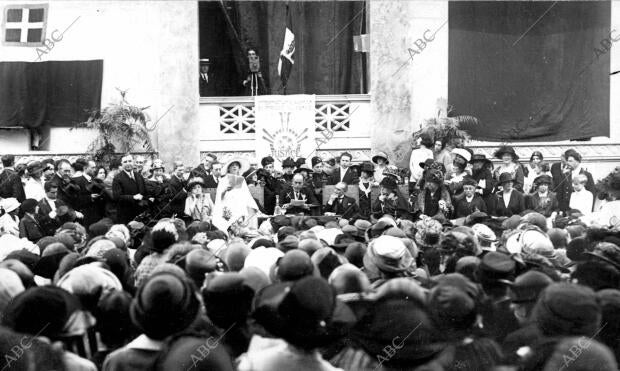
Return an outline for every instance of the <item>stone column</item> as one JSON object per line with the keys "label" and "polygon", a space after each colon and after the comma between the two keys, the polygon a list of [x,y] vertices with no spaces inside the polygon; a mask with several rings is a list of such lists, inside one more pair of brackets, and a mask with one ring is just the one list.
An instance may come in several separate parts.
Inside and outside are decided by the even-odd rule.
{"label": "stone column", "polygon": [[436,102],[438,98],[447,98],[448,86],[448,3],[436,1],[370,1],[371,64],[371,113],[372,117],[371,144],[373,152],[379,150],[387,152],[391,162],[401,167],[408,166],[411,149],[411,134],[420,127],[422,120],[436,115]]}

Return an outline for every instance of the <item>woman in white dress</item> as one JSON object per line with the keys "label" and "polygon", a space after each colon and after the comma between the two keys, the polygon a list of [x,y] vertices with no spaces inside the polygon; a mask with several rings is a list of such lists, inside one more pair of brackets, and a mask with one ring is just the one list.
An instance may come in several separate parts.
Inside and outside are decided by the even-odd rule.
{"label": "woman in white dress", "polygon": [[216,191],[215,202],[212,217],[212,222],[215,227],[222,231],[227,232],[230,227],[237,228],[257,228],[258,224],[257,218],[255,217],[259,210],[257,204],[252,196],[245,180],[241,175],[249,166],[248,161],[240,158],[229,161],[225,166],[226,175],[221,178]]}
{"label": "woman in white dress", "polygon": [[535,190],[533,189],[534,181],[537,177],[544,174],[551,175],[549,171],[549,166],[543,163],[543,154],[539,151],[534,151],[531,156],[529,163],[524,166],[524,184],[523,188],[524,194],[534,193]]}
{"label": "woman in white dress", "polygon": [[214,204],[209,193],[203,193],[204,184],[202,178],[197,177],[192,179],[188,183],[188,196],[186,200],[184,212],[188,216],[194,221],[201,221],[210,222],[212,217],[212,212],[214,208]]}

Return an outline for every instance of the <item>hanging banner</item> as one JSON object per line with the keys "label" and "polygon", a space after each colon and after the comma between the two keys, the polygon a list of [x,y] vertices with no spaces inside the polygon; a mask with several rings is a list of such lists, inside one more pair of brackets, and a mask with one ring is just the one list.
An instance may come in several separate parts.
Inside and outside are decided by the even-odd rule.
{"label": "hanging banner", "polygon": [[307,156],[313,152],[316,146],[315,137],[315,95],[263,95],[255,97],[256,156],[260,159],[266,156],[272,156],[276,161],[276,165],[281,165],[282,161],[288,157],[295,159]]}

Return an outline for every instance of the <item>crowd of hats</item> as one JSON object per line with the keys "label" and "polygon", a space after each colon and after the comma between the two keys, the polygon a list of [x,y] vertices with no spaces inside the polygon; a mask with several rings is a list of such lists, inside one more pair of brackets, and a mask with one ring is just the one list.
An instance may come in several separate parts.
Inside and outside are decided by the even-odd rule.
{"label": "crowd of hats", "polygon": [[[458,226],[426,216],[415,222],[385,216],[374,221],[358,220],[351,224],[339,219],[277,216],[266,220],[256,233],[231,237],[205,223],[186,224],[178,219],[161,219],[150,229],[142,223],[115,225],[105,219],[86,230],[77,223],[65,223],[54,236],[45,237],[36,244],[8,235],[0,236],[0,311],[3,328],[0,346],[21,333],[64,342],[67,349],[79,353],[73,357],[106,369],[119,369],[131,350],[129,343],[141,334],[163,346],[151,359],[161,367],[190,366],[195,345],[214,335],[220,339],[195,367],[199,369],[232,370],[234,365],[263,364],[268,370],[282,362],[277,353],[262,352],[289,343],[300,354],[312,354],[316,362],[348,370],[382,368],[449,367],[465,363],[469,369],[490,369],[504,365],[534,370],[557,366],[562,353],[579,337],[586,337],[591,345],[581,356],[590,361],[569,361],[565,369],[615,370],[620,348],[620,327],[617,320],[620,307],[620,233],[617,229],[587,227],[579,223],[560,228],[548,228],[544,216],[532,212],[500,222],[482,213],[475,213]],[[88,338],[94,331],[102,345],[88,350],[72,348],[76,338]],[[58,355],[45,359],[31,355],[41,370],[69,360]],[[31,352],[55,353],[59,351],[41,340]]]}

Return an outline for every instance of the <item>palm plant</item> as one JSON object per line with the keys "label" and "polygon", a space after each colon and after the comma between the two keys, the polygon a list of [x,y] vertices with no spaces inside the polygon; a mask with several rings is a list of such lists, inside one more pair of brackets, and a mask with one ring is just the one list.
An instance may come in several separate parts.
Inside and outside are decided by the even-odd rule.
{"label": "palm plant", "polygon": [[445,143],[448,143],[453,145],[459,143],[463,144],[469,142],[471,138],[467,131],[468,128],[478,125],[478,119],[469,115],[457,115],[453,117],[448,117],[452,109],[444,98],[437,99],[437,117],[424,120],[421,128],[417,131],[413,133],[413,137],[414,143],[420,137],[422,133],[427,133],[436,140],[441,140]]}
{"label": "palm plant", "polygon": [[77,124],[76,127],[87,128],[98,131],[97,137],[89,144],[88,150],[96,161],[100,162],[107,163],[115,153],[124,153],[137,150],[147,152],[153,152],[154,150],[149,134],[152,129],[147,128],[147,124],[150,120],[149,116],[144,112],[148,107],[139,108],[128,103],[126,99],[126,90],[117,89],[122,97],[119,103],[112,103],[103,109],[92,111],[90,116],[87,121]]}

